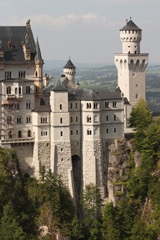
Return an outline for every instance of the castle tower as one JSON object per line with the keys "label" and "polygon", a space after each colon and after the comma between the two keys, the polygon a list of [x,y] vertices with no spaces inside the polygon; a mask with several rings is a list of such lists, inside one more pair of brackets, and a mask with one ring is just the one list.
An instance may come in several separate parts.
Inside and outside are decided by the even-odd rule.
{"label": "castle tower", "polygon": [[70,82],[71,80],[71,83],[75,85],[75,80],[76,68],[70,59],[69,59],[65,66],[63,68],[63,72],[68,79]]}
{"label": "castle tower", "polygon": [[131,19],[126,21],[126,25],[121,29],[120,30],[120,36],[122,43],[122,53],[118,54],[115,54],[115,64],[117,68],[118,72],[118,85],[120,88],[125,97],[127,98],[129,102],[132,107],[137,103],[138,99],[142,97],[144,100],[145,98],[145,70],[148,63],[148,53],[141,53],[140,50],[140,44],[142,37],[142,31]]}
{"label": "castle tower", "polygon": [[36,47],[35,66],[34,81],[35,89],[35,93],[37,100],[40,99],[41,93],[42,95],[43,85],[43,66],[44,62],[41,55],[41,52],[38,39],[37,38]]}

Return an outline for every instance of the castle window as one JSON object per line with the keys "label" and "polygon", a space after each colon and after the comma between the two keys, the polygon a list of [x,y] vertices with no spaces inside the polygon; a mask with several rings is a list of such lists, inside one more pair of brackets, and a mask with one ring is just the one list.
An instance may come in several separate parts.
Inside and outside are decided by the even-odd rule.
{"label": "castle window", "polygon": [[15,90],[15,94],[17,94],[18,91],[16,86]]}
{"label": "castle window", "polygon": [[60,136],[63,136],[63,131],[60,131]]}
{"label": "castle window", "polygon": [[60,110],[62,110],[62,104],[60,104]]}
{"label": "castle window", "polygon": [[109,121],[109,117],[110,116],[106,115],[106,121]]}
{"label": "castle window", "polygon": [[74,118],[70,117],[70,121],[72,124],[73,120],[73,119]]}
{"label": "castle window", "polygon": [[18,138],[22,138],[22,131],[18,131]]}
{"label": "castle window", "polygon": [[12,118],[13,117],[9,116],[7,118],[7,124],[11,124],[12,122]]}
{"label": "castle window", "polygon": [[11,87],[9,85],[7,88],[7,92],[6,90],[7,94],[11,94]]}
{"label": "castle window", "polygon": [[138,88],[138,84],[136,84],[137,89]]}
{"label": "castle window", "polygon": [[31,130],[28,130],[28,135],[27,133],[28,137],[31,137]]}
{"label": "castle window", "polygon": [[12,132],[10,130],[8,133],[8,138],[12,138]]}
{"label": "castle window", "polygon": [[90,123],[91,123],[91,117],[89,116],[87,116],[87,122]]}
{"label": "castle window", "polygon": [[22,90],[20,86],[19,88],[19,94],[23,93],[22,92]]}
{"label": "castle window", "polygon": [[117,106],[117,102],[114,101],[113,103],[113,107],[116,108]]}
{"label": "castle window", "polygon": [[76,135],[78,135],[78,130],[76,130]]}
{"label": "castle window", "polygon": [[105,102],[105,108],[108,108],[109,106],[109,102]]}
{"label": "castle window", "polygon": [[78,122],[78,117],[76,115],[76,122]]}
{"label": "castle window", "polygon": [[30,123],[31,121],[31,116],[27,116],[26,119],[26,123]]}
{"label": "castle window", "polygon": [[21,78],[25,78],[25,71],[19,71],[18,75],[20,79]]}
{"label": "castle window", "polygon": [[94,109],[97,109],[99,105],[97,104],[99,103],[94,103]]}
{"label": "castle window", "polygon": [[38,76],[38,72],[36,71],[35,73],[35,77],[37,77]]}
{"label": "castle window", "polygon": [[20,109],[19,104],[20,103],[16,103],[15,105],[15,109],[18,110]]}
{"label": "castle window", "polygon": [[118,132],[117,131],[116,127],[115,129],[114,127],[114,133]]}
{"label": "castle window", "polygon": [[118,120],[116,119],[116,115],[114,115],[114,121]]}
{"label": "castle window", "polygon": [[73,135],[73,130],[71,130],[71,135]]}
{"label": "castle window", "polygon": [[95,123],[99,122],[99,116],[98,115],[94,115],[94,121]]}
{"label": "castle window", "polygon": [[132,73],[132,77],[135,77],[136,75],[136,73]]}
{"label": "castle window", "polygon": [[46,129],[42,129],[41,134],[41,136],[47,136],[47,130]]}
{"label": "castle window", "polygon": [[5,71],[5,79],[11,79],[11,73],[12,75],[11,71]]}
{"label": "castle window", "polygon": [[107,127],[106,131],[107,135],[109,133],[109,129]]}
{"label": "castle window", "polygon": [[92,135],[92,131],[89,129],[87,129],[87,135]]}
{"label": "castle window", "polygon": [[22,118],[23,117],[19,116],[17,118],[17,124],[21,124],[22,122]]}
{"label": "castle window", "polygon": [[70,107],[72,110],[72,103],[70,103]]}
{"label": "castle window", "polygon": [[30,86],[26,86],[26,94],[30,94]]}
{"label": "castle window", "polygon": [[31,108],[31,104],[30,101],[27,101],[26,104],[26,109],[30,109]]}
{"label": "castle window", "polygon": [[47,123],[47,117],[45,115],[41,117],[41,123]]}
{"label": "castle window", "polygon": [[77,109],[77,105],[78,106],[76,102],[75,104],[75,109]]}
{"label": "castle window", "polygon": [[139,97],[138,92],[135,96],[136,99],[138,99],[138,95]]}
{"label": "castle window", "polygon": [[14,104],[9,104],[9,109],[12,110],[14,109]]}
{"label": "castle window", "polygon": [[86,105],[87,109],[90,109],[91,107],[91,103],[87,103]]}
{"label": "castle window", "polygon": [[62,125],[63,120],[62,122],[62,118],[60,118],[60,122]]}

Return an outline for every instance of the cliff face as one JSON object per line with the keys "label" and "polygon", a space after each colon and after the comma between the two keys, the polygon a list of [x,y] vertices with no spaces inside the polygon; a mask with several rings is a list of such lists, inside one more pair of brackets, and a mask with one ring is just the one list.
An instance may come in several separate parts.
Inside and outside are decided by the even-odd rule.
{"label": "cliff face", "polygon": [[108,170],[108,183],[107,181],[108,189],[108,200],[113,202],[116,206],[116,204],[120,199],[121,198],[125,196],[125,189],[127,181],[126,173],[129,160],[131,152],[134,158],[135,166],[140,166],[141,162],[141,158],[140,153],[135,150],[132,144],[129,140],[123,139],[117,139],[109,143],[109,149]]}

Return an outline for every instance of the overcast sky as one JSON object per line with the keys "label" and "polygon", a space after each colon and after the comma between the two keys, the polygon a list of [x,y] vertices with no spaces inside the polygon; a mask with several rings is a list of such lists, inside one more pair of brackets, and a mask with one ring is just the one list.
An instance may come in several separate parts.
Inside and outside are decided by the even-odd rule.
{"label": "overcast sky", "polygon": [[38,37],[42,54],[44,60],[65,60],[67,61],[70,56],[73,62],[87,63],[114,64],[114,53],[121,53],[121,44],[119,36],[119,29],[125,25],[125,19],[129,19],[131,17],[135,24],[142,29],[141,53],[149,53],[149,62],[152,64],[160,64],[160,0],[0,0],[0,7],[1,11],[0,18],[0,23],[2,26],[25,25],[27,20],[31,19],[31,25],[35,39]]}

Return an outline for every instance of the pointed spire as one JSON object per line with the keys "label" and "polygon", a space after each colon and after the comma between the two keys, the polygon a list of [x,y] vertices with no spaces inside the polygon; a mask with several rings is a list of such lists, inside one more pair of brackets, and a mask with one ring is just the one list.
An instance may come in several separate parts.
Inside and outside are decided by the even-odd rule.
{"label": "pointed spire", "polygon": [[62,68],[70,68],[75,69],[76,68],[72,62],[69,56],[69,59],[65,66]]}
{"label": "pointed spire", "polygon": [[40,48],[38,38],[37,36],[36,50],[36,53],[35,60],[39,61],[37,60],[42,61],[41,51]]}

